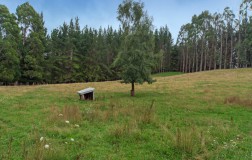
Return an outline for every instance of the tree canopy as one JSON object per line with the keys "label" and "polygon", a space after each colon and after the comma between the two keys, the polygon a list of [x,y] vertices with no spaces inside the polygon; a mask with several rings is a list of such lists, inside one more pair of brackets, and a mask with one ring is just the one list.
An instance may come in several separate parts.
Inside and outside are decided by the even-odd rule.
{"label": "tree canopy", "polygon": [[0,5],[0,82],[8,83],[9,82],[13,82],[19,79],[20,77],[20,69],[19,63],[20,65],[19,46],[20,37],[19,33],[20,31],[18,26],[14,15],[10,13],[7,7],[3,5]]}
{"label": "tree canopy", "polygon": [[139,83],[141,84],[145,82],[152,83],[153,81],[151,77],[151,69],[153,68],[154,60],[153,52],[154,46],[154,39],[151,34],[152,28],[152,22],[151,18],[147,14],[147,12],[143,10],[144,8],[144,4],[140,2],[135,2],[131,0],[126,0],[121,4],[119,5],[118,10],[118,20],[122,23],[124,33],[122,42],[120,47],[120,51],[118,56],[114,64],[121,69],[121,77],[124,83],[131,83],[132,87],[131,91],[131,95],[134,96],[134,84]]}
{"label": "tree canopy", "polygon": [[193,15],[191,22],[182,26],[175,44],[167,26],[157,28],[152,25],[153,20],[144,9],[144,3],[131,0],[125,0],[118,7],[118,19],[122,24],[116,29],[109,26],[105,28],[101,27],[97,29],[86,26],[80,26],[78,17],[71,19],[48,33],[44,23],[43,13],[39,13],[27,2],[17,7],[15,14],[10,12],[6,6],[0,4],[0,85],[23,84],[65,83],[116,80],[121,79],[126,83],[153,83],[150,74],[171,71],[192,72],[219,69],[227,69],[247,67],[252,67],[252,35],[251,24],[252,20],[251,11],[251,0],[243,0],[240,6],[240,11],[237,15],[227,6],[222,13],[212,13],[205,11],[198,15]]}

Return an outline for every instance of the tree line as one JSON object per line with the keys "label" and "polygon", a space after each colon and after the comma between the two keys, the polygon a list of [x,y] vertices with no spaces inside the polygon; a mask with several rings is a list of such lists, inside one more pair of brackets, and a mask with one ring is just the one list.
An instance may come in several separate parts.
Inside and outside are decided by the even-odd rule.
{"label": "tree line", "polygon": [[252,67],[252,19],[250,11],[252,8],[252,0],[243,0],[242,4],[240,5],[240,9],[238,17],[236,17],[232,10],[228,6],[224,9],[223,13],[216,13],[212,14],[208,11],[204,11],[199,15],[194,15],[190,23],[186,24],[181,27],[177,41],[177,46],[179,50],[179,70],[183,72],[194,72],[210,70],[217,69],[224,69],[241,68]]}
{"label": "tree line", "polygon": [[[137,51],[137,45],[133,46],[134,42],[141,43],[142,51],[146,50],[149,53],[153,53],[153,59],[150,70],[147,72],[155,73],[171,71],[194,72],[207,70],[246,67],[252,67],[252,55],[251,18],[249,10],[251,7],[251,0],[244,0],[241,5],[238,19],[236,19],[234,13],[227,7],[222,14],[218,13],[211,14],[207,11],[202,12],[202,14],[192,16],[192,22],[182,26],[176,44],[173,44],[173,39],[167,26],[161,27],[155,30],[152,24],[148,25],[148,32],[144,32],[144,25],[138,25],[136,13],[136,22],[132,21],[128,26],[123,25],[132,19],[128,17],[128,21],[118,18],[122,25],[115,29],[110,26],[97,29],[86,26],[82,29],[79,24],[79,18],[72,19],[68,22],[64,22],[62,25],[48,33],[44,23],[43,14],[38,12],[27,2],[17,7],[15,14],[9,12],[8,8],[4,5],[0,5],[0,84],[33,84],[56,83],[68,83],[112,80],[121,79],[124,71],[117,61],[124,49]],[[143,3],[136,3],[130,0],[123,2],[127,5],[131,3],[143,9]],[[133,31],[135,26],[142,27],[142,29],[130,35],[128,27]],[[147,40],[143,38],[148,38],[148,48],[142,41]],[[132,47],[128,46],[132,43]]]}
{"label": "tree line", "polygon": [[[114,63],[124,40],[125,31],[120,27],[114,30],[110,25],[106,28],[101,27],[97,29],[86,26],[82,29],[79,24],[79,18],[71,19],[69,23],[64,22],[61,26],[52,30],[49,35],[44,25],[43,14],[39,14],[28,2],[17,7],[15,14],[10,13],[6,6],[0,4],[0,80],[1,84],[12,84],[16,83],[21,84],[63,83],[99,81],[121,79],[120,74],[121,70]],[[167,26],[152,30],[148,33],[153,39],[152,43],[154,44],[153,50],[158,57],[155,64],[152,68],[153,73],[166,71],[170,71],[176,69],[178,64],[176,59],[171,59],[173,43],[171,35]]]}

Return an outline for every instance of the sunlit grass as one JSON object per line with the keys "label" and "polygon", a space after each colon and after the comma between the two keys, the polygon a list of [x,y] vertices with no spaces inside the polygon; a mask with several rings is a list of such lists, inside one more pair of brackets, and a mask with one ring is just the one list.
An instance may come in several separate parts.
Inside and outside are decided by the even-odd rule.
{"label": "sunlit grass", "polygon": [[156,77],[164,77],[171,76],[180,75],[184,73],[182,72],[163,72],[161,73],[154,74],[151,76]]}

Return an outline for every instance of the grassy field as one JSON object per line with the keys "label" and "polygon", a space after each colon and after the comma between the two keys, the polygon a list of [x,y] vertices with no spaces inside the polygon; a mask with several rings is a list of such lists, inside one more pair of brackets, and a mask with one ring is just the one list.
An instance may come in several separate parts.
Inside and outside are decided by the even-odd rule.
{"label": "grassy field", "polygon": [[164,72],[162,73],[158,73],[153,75],[153,77],[164,77],[171,76],[180,75],[184,73],[182,72]]}
{"label": "grassy field", "polygon": [[[235,70],[224,70],[169,76],[156,76],[157,82],[151,85],[145,84],[136,86],[136,97],[129,97],[130,85],[122,84],[117,81],[111,82],[64,84],[56,85],[26,86],[19,86],[0,87],[0,159],[30,159],[60,159],[137,159],[199,159],[239,159],[248,160],[252,159],[252,69],[239,69]],[[96,101],[80,101],[76,91],[87,87],[95,87]]]}

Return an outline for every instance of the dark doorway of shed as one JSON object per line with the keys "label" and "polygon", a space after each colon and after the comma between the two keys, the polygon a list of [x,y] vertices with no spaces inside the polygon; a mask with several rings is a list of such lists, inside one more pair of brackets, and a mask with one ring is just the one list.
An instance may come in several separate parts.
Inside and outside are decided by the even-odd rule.
{"label": "dark doorway of shed", "polygon": [[83,100],[93,100],[93,92],[89,92],[91,93],[87,93],[85,94],[80,96],[80,99]]}

